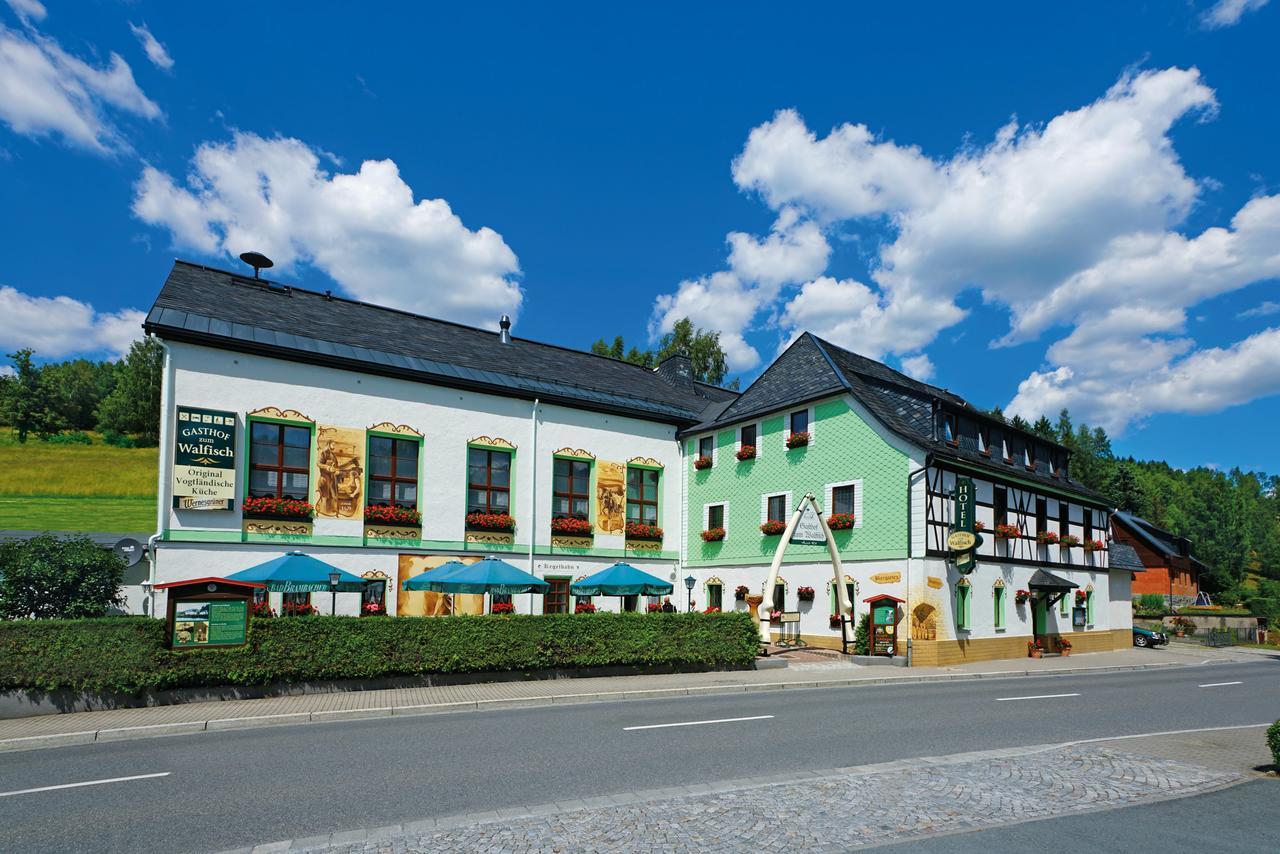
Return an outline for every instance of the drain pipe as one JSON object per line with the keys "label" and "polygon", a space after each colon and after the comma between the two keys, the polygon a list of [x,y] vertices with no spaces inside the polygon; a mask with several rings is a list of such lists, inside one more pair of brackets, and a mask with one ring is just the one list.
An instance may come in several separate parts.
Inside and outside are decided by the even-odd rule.
{"label": "drain pipe", "polygon": [[[537,479],[537,467],[538,453],[537,448],[538,426],[537,416],[540,399],[536,397],[532,404],[530,433],[531,459],[530,510],[529,514],[530,536],[528,550],[528,570],[530,574],[534,574],[534,560],[536,535]],[[534,592],[529,592],[529,613],[533,614]]]}
{"label": "drain pipe", "polygon": [[171,500],[169,486],[170,457],[172,425],[171,415],[173,408],[173,365],[171,348],[163,339],[152,334],[151,338],[161,345],[163,355],[159,426],[157,510],[156,517],[156,532],[147,539],[147,555],[149,564],[148,579],[144,586],[144,607],[148,615],[155,617],[155,599],[154,592],[157,575],[157,542],[163,537]]}

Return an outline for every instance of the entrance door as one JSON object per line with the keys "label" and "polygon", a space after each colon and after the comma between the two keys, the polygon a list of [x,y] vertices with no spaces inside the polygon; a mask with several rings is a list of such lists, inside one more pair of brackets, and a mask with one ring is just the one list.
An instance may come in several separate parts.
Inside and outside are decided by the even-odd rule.
{"label": "entrance door", "polygon": [[1038,637],[1046,634],[1047,630],[1047,598],[1042,595],[1038,595],[1034,598],[1033,617],[1033,634]]}

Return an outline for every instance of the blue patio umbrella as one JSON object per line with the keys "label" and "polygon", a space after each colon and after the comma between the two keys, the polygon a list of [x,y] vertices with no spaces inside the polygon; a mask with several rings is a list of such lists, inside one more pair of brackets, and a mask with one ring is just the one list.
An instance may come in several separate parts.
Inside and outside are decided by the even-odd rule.
{"label": "blue patio umbrella", "polygon": [[513,594],[545,591],[550,585],[541,579],[506,562],[491,556],[472,564],[437,575],[438,570],[430,572],[409,581],[422,580],[420,589],[444,593],[479,594]]}
{"label": "blue patio umbrella", "polygon": [[673,593],[674,585],[625,563],[617,563],[570,586],[571,594],[579,596],[610,596],[663,595]]}
{"label": "blue patio umbrella", "polygon": [[427,586],[431,581],[440,579],[458,570],[466,568],[466,564],[455,560],[447,562],[406,580],[402,583],[402,588],[407,591],[427,591],[431,589]]}
{"label": "blue patio umbrella", "polygon": [[[268,591],[277,592],[360,592],[364,590],[367,582],[358,576],[298,551],[290,551],[270,561],[227,576],[227,580],[265,583]],[[330,573],[338,572],[339,580],[336,588],[330,584]]]}

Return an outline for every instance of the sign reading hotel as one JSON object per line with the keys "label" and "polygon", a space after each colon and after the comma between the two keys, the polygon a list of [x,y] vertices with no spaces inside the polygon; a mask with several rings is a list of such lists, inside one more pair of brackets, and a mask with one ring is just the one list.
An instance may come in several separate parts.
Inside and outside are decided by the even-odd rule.
{"label": "sign reading hotel", "polygon": [[971,478],[957,477],[954,495],[954,525],[946,543],[955,555],[955,565],[960,574],[970,574],[975,566],[974,551],[980,541],[975,533],[975,505],[974,484]]}
{"label": "sign reading hotel", "polygon": [[178,406],[177,414],[173,471],[173,507],[185,510],[231,510],[236,495],[235,443],[236,413]]}

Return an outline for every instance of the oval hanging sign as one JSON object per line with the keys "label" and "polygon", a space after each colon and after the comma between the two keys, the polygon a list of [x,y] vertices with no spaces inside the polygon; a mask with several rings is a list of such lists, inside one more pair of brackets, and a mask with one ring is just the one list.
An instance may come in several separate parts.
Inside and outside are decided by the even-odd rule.
{"label": "oval hanging sign", "polygon": [[974,533],[970,531],[958,530],[952,532],[948,537],[947,544],[950,549],[957,552],[970,550],[976,545],[976,537]]}

